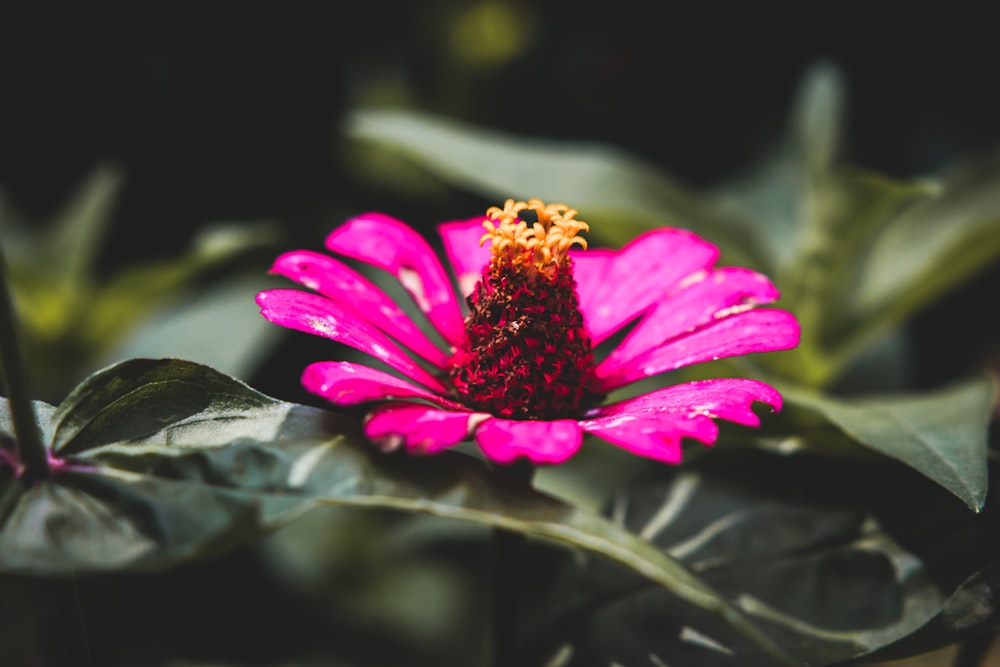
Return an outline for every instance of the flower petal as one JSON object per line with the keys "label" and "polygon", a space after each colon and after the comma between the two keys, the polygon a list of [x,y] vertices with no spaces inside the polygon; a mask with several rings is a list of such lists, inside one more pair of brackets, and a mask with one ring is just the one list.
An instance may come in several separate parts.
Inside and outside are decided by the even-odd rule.
{"label": "flower petal", "polygon": [[440,381],[414,362],[389,338],[350,307],[319,295],[292,289],[278,289],[261,292],[256,297],[264,317],[275,324],[328,338],[362,351],[384,362],[414,380],[435,391],[444,392],[445,388]]}
{"label": "flower petal", "polygon": [[507,465],[522,456],[537,464],[555,464],[562,463],[576,453],[582,441],[582,430],[575,420],[537,421],[517,421],[493,418],[481,425],[475,432],[476,441],[486,456],[493,461]]}
{"label": "flower petal", "polygon": [[605,373],[612,374],[626,362],[681,335],[688,334],[705,325],[759,304],[770,303],[778,298],[779,292],[765,276],[745,268],[726,267],[711,271],[693,274],[691,281],[659,302],[628,335],[619,347],[612,351],[602,364]]}
{"label": "flower petal", "polygon": [[465,297],[471,293],[477,281],[481,278],[484,267],[489,264],[491,253],[489,244],[480,245],[480,240],[485,230],[482,223],[487,217],[479,216],[474,218],[443,223],[438,228],[447,256],[456,276],[460,294]]}
{"label": "flower petal", "polygon": [[708,445],[714,443],[719,429],[714,419],[724,419],[748,426],[759,426],[759,419],[750,406],[756,401],[768,403],[777,411],[781,408],[781,396],[771,387],[758,381],[743,379],[712,379],[673,386],[618,403],[603,406],[593,411],[596,416],[579,422],[584,430],[635,454],[670,463],[679,463],[682,457],[681,440],[685,437],[695,438]]}
{"label": "flower petal", "polygon": [[491,418],[487,414],[464,411],[448,411],[435,407],[412,403],[388,403],[378,407],[367,416],[364,427],[366,436],[385,451],[391,451],[403,446],[408,453],[423,454],[435,454],[466,439],[479,424]]}
{"label": "flower petal", "polygon": [[657,302],[664,293],[671,290],[686,277],[711,267],[719,256],[715,246],[686,230],[666,228],[647,232],[617,251],[598,251],[574,252],[575,275],[580,303],[587,327],[595,346]]}
{"label": "flower petal", "polygon": [[302,377],[302,384],[309,391],[337,405],[345,406],[378,400],[419,399],[431,402],[441,407],[454,410],[466,410],[463,406],[410,383],[405,380],[366,366],[349,362],[314,362],[305,368]]}
{"label": "flower petal", "polygon": [[444,368],[448,357],[426,337],[415,324],[390,297],[356,271],[334,258],[307,250],[299,250],[282,254],[274,262],[271,271],[289,278],[331,299],[342,302],[354,309],[367,320],[436,366]]}
{"label": "flower petal", "polygon": [[363,261],[392,273],[411,295],[418,306],[447,341],[457,346],[464,337],[464,325],[458,302],[449,279],[435,253],[421,235],[401,221],[380,213],[367,213],[350,219],[331,233],[326,240],[327,247],[332,251]]}
{"label": "flower petal", "polygon": [[601,363],[596,370],[600,390],[609,391],[643,378],[689,365],[722,358],[752,353],[789,349],[799,343],[799,324],[791,313],[777,309],[755,309],[720,319],[688,335],[674,339],[616,367]]}

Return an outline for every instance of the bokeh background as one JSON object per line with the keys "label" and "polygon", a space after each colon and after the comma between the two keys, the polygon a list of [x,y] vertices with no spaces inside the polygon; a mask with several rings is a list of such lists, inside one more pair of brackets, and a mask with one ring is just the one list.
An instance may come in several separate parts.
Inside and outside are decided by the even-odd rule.
{"label": "bokeh background", "polygon": [[849,90],[847,160],[900,177],[920,175],[1000,142],[1000,8],[992,2],[672,4],[625,2],[613,6],[554,0],[540,2],[435,0],[428,3],[384,2],[288,8],[220,3],[140,3],[54,10],[29,3],[6,4],[0,15],[0,65],[4,90],[0,119],[0,188],[17,208],[40,220],[52,214],[99,160],[116,159],[128,174],[107,261],[183,247],[184,236],[208,220],[274,217],[290,224],[332,224],[322,213],[362,195],[341,157],[338,124],[346,109],[364,105],[410,106],[528,135],[607,142],[648,158],[691,185],[711,184],[734,174],[762,155],[782,133],[794,92],[806,67],[824,59],[841,67]]}

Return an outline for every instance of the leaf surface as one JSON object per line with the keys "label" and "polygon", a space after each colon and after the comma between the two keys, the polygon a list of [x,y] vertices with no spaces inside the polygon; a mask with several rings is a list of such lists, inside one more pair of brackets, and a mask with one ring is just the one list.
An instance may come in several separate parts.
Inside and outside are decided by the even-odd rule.
{"label": "leaf surface", "polygon": [[947,489],[972,509],[979,511],[985,501],[988,484],[987,459],[988,427],[997,389],[994,380],[985,376],[928,393],[898,396],[877,396],[842,399],[789,385],[780,385],[779,389],[789,403],[812,411],[833,424],[854,440],[882,454],[903,462]]}
{"label": "leaf surface", "polygon": [[221,373],[192,362],[168,360],[130,360],[89,377],[54,411],[42,407],[59,462],[50,479],[27,487],[9,473],[0,479],[0,569],[50,573],[162,567],[250,540],[295,518],[317,504],[392,509],[459,519],[547,539],[595,553],[621,564],[715,617],[775,660],[791,664],[785,653],[732,606],[681,564],[645,540],[596,515],[510,481],[466,455],[450,453],[424,459],[384,455],[362,440],[355,421],[329,412],[274,400]]}

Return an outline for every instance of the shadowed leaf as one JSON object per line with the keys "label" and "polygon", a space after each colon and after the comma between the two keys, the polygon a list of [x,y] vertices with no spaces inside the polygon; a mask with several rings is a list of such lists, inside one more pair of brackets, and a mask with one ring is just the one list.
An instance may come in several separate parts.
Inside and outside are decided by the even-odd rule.
{"label": "shadowed leaf", "polygon": [[452,453],[422,459],[383,455],[360,438],[355,421],[331,413],[271,399],[206,366],[175,360],[131,360],[97,373],[78,387],[57,410],[41,409],[60,458],[51,479],[26,487],[9,473],[0,480],[0,569],[46,573],[159,567],[249,540],[292,519],[317,504],[383,508],[460,519],[545,538],[602,555],[617,562],[717,618],[777,661],[792,664],[782,650],[689,570],[647,542],[596,515],[509,481],[468,456]]}
{"label": "shadowed leaf", "polygon": [[950,491],[972,509],[978,511],[985,501],[988,483],[987,466],[987,433],[997,386],[990,377],[983,377],[933,392],[903,396],[878,396],[841,399],[781,383],[779,388],[788,403],[817,413],[858,442],[878,452],[907,464]]}
{"label": "shadowed leaf", "polygon": [[[681,468],[656,468],[619,490],[606,509],[613,522],[643,536],[688,567],[747,614],[762,630],[807,665],[828,665],[867,655],[910,637],[946,642],[956,640],[971,624],[981,628],[995,616],[994,606],[981,603],[991,589],[982,587],[997,548],[995,520],[966,512],[919,476],[886,463],[869,465],[804,456],[784,457],[733,448],[697,458]],[[531,657],[540,661],[562,651],[565,667],[616,664],[638,664],[769,665],[772,660],[709,615],[661,592],[630,573],[599,560],[566,559],[551,568],[558,581],[541,600],[535,598]],[[959,585],[964,578],[982,569],[978,582]],[[897,655],[907,655],[905,644]]]}

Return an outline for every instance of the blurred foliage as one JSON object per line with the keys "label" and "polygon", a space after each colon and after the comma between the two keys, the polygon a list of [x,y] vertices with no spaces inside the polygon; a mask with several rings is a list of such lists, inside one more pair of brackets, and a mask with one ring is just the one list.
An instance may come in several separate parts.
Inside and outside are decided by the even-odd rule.
{"label": "blurred foliage", "polygon": [[[201,340],[202,350],[214,331],[221,333],[218,319],[186,332],[173,320],[171,338],[160,342],[160,350],[150,340],[155,334],[141,326],[153,314],[207,283],[207,278],[235,268],[237,260],[272,244],[274,231],[266,225],[219,225],[202,230],[186,254],[176,258],[130,263],[109,274],[99,261],[123,175],[118,168],[107,165],[96,170],[56,220],[41,225],[22,220],[0,201],[0,231],[7,256],[14,297],[24,330],[25,355],[38,396],[57,401],[83,376],[111,360],[126,357],[120,347],[127,344],[142,354],[178,354],[191,346],[184,339]],[[229,331],[215,345],[218,355],[207,353],[190,355],[226,368],[252,369],[238,366],[240,358],[262,343],[252,330],[263,330],[252,304],[241,310],[254,316],[244,319],[247,345],[239,346]],[[242,281],[239,294],[228,294],[226,301],[242,300],[262,280]]]}

